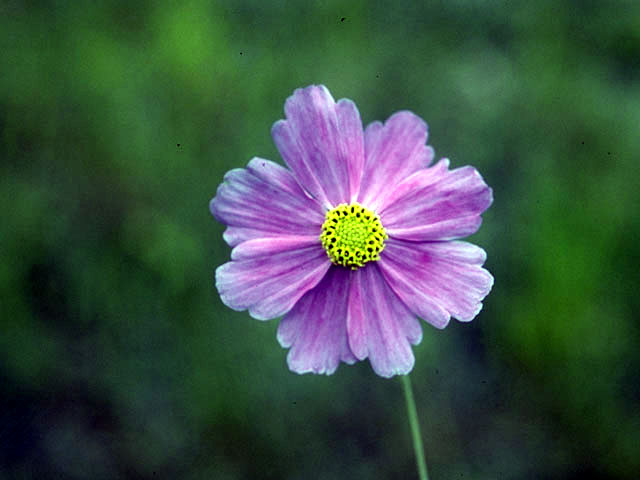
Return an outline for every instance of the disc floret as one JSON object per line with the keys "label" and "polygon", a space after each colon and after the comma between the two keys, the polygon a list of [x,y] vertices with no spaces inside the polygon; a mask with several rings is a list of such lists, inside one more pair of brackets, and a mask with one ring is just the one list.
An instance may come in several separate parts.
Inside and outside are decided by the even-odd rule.
{"label": "disc floret", "polygon": [[388,237],[378,215],[357,203],[341,204],[326,212],[325,221],[322,226],[322,232],[320,239],[332,263],[356,270],[369,262],[379,260],[379,254],[384,248],[384,242]]}

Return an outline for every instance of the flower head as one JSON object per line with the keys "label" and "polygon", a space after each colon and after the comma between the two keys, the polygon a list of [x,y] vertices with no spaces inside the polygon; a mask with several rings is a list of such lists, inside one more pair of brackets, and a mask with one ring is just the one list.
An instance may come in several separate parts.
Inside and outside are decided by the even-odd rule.
{"label": "flower head", "polygon": [[290,348],[287,358],[289,368],[298,373],[333,373],[341,361],[351,363],[368,358],[375,372],[383,377],[408,373],[415,363],[411,345],[420,343],[423,334],[418,317],[438,328],[444,328],[452,317],[464,322],[474,319],[493,284],[493,277],[482,266],[487,255],[481,248],[456,239],[475,233],[481,224],[481,215],[492,203],[492,191],[472,166],[450,170],[447,158],[432,165],[434,150],[427,145],[427,124],[411,112],[401,111],[391,116],[385,123],[373,122],[363,130],[359,113],[354,103],[344,98],[336,103],[325,86],[312,86],[295,91],[285,104],[286,119],[275,123],[271,132],[288,169],[263,158],[253,158],[245,169],[229,170],[209,206],[215,218],[228,226],[223,237],[232,248],[230,261],[216,269],[216,284],[223,303],[235,310],[247,310],[255,319],[266,320],[284,315],[276,336],[283,347]]}

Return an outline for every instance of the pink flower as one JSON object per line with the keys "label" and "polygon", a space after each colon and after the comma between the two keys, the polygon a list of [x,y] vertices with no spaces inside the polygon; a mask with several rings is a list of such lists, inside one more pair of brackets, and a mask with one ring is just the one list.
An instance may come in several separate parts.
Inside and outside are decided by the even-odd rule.
{"label": "pink flower", "polygon": [[286,120],[277,121],[271,130],[275,143],[289,169],[262,158],[253,158],[245,169],[229,170],[209,206],[215,218],[228,226],[223,237],[232,248],[230,261],[216,269],[216,284],[223,303],[235,310],[247,310],[255,319],[266,320],[284,315],[276,336],[283,347],[290,348],[287,359],[291,371],[333,374],[341,361],[349,364],[368,358],[376,374],[385,377],[408,373],[415,363],[411,346],[421,342],[422,330],[418,317],[438,328],[444,328],[452,317],[467,323],[477,315],[494,279],[482,266],[487,255],[481,248],[456,239],[475,233],[481,225],[481,214],[492,204],[492,192],[475,169],[469,166],[450,170],[447,158],[430,166],[435,153],[427,144],[427,124],[408,110],[395,113],[385,123],[373,122],[364,130],[355,103],[344,98],[336,103],[325,86],[312,86],[296,90],[285,104]]}

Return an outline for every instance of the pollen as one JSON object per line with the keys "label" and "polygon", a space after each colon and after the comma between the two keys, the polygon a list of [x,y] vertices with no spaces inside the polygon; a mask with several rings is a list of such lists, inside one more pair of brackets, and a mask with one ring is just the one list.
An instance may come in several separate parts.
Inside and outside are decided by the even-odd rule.
{"label": "pollen", "polygon": [[379,254],[384,248],[384,242],[388,237],[378,215],[356,203],[350,204],[341,204],[330,210],[326,214],[320,239],[324,248],[333,264],[350,268],[355,270],[369,262],[379,260]]}

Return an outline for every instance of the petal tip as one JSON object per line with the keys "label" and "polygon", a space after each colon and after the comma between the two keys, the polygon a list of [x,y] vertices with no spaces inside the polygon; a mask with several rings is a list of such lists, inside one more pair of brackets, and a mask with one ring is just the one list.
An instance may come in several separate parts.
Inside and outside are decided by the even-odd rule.
{"label": "petal tip", "polygon": [[426,121],[412,111],[404,109],[406,110],[401,110],[397,111],[390,116],[385,123],[389,122],[392,120],[396,121],[399,119],[408,120],[412,122],[416,122],[416,124],[422,126],[426,130],[428,130],[428,125]]}
{"label": "petal tip", "polygon": [[[210,212],[216,220],[218,219],[216,213],[216,203],[218,195],[216,194],[209,202],[209,210]],[[219,185],[218,190],[220,187]]]}
{"label": "petal tip", "polygon": [[284,108],[285,114],[288,118],[289,109],[294,108],[297,103],[305,104],[309,103],[313,104],[318,100],[335,104],[335,101],[329,90],[325,85],[319,84],[313,84],[308,86],[295,89],[291,95],[286,99]]}
{"label": "petal tip", "polygon": [[281,135],[286,128],[287,124],[286,120],[282,119],[280,119],[275,122],[274,123],[271,128],[271,133],[273,139],[274,137],[274,140]]}
{"label": "petal tip", "polygon": [[444,319],[436,321],[432,321],[425,319],[424,320],[428,323],[434,327],[439,330],[443,330],[449,325],[451,318],[450,314],[446,319]]}
{"label": "petal tip", "polygon": [[415,363],[415,358],[411,349],[410,354],[407,358],[392,365],[381,365],[376,362],[371,362],[372,368],[376,374],[384,378],[390,378],[397,375],[408,375],[413,370]]}
{"label": "petal tip", "polygon": [[489,208],[489,206],[491,206],[494,200],[494,198],[493,189],[487,185],[488,193],[487,204],[487,208],[486,206],[485,210]]}
{"label": "petal tip", "polygon": [[328,376],[334,374],[338,367],[339,363],[340,362],[327,364],[328,363],[314,364],[310,364],[304,361],[304,359],[294,358],[291,349],[287,356],[287,363],[289,370],[300,375],[311,373],[316,374],[326,375]]}
{"label": "petal tip", "polygon": [[256,320],[262,321],[266,321],[270,320],[279,316],[281,316],[281,314],[273,315],[269,315],[262,313],[258,311],[252,307],[248,309],[248,312],[251,317]]}
{"label": "petal tip", "polygon": [[435,157],[435,151],[433,147],[429,145],[425,145],[424,150],[425,150],[424,155],[425,160],[424,162],[424,166],[425,168],[430,166],[433,162]]}
{"label": "petal tip", "polygon": [[337,107],[340,108],[348,108],[353,109],[359,113],[357,106],[353,100],[346,98],[340,98],[336,103]]}

